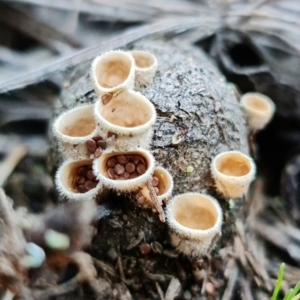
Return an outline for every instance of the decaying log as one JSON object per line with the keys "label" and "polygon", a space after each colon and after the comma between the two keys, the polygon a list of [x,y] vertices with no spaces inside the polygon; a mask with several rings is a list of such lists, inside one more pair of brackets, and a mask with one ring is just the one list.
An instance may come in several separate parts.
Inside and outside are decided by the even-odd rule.
{"label": "decaying log", "polygon": [[[242,199],[236,199],[231,206],[215,192],[213,181],[210,174],[210,162],[215,155],[223,151],[238,150],[248,154],[247,131],[235,90],[224,78],[208,57],[199,49],[194,47],[157,41],[142,41],[128,48],[147,50],[157,56],[159,66],[153,83],[139,90],[155,105],[158,115],[154,130],[153,142],[151,149],[158,163],[167,168],[173,176],[175,185],[173,194],[195,191],[207,193],[216,197],[223,208],[224,222],[221,239],[211,256],[218,257],[218,249],[232,242],[235,218],[243,201]],[[119,279],[111,279],[113,283],[124,282],[129,289],[133,299],[156,299],[166,293],[169,284],[172,280],[179,279],[181,286],[179,293],[192,295],[193,299],[206,290],[196,283],[203,280],[202,271],[210,273],[218,272],[218,267],[207,269],[207,259],[191,261],[175,252],[170,243],[167,224],[159,221],[158,215],[151,210],[138,208],[129,197],[110,193],[101,199],[98,209],[98,232],[93,241],[92,256],[114,267],[119,275]],[[97,100],[89,74],[89,65],[85,62],[78,66],[75,75],[85,72],[84,76],[72,80],[73,84],[66,88],[61,99],[61,105],[57,108],[55,116],[67,109],[83,103],[91,103]],[[55,139],[50,135],[51,151],[49,158],[50,173],[54,174],[61,159]],[[143,244],[148,244],[152,247],[148,254],[143,254],[139,247]],[[111,277],[104,269],[98,276],[105,278]],[[193,172],[187,173],[188,166],[193,166]]]}

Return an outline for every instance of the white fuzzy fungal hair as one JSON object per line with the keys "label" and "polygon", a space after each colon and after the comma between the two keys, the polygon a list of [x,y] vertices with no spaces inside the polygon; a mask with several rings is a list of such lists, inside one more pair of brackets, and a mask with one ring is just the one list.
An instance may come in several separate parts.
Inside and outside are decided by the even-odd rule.
{"label": "white fuzzy fungal hair", "polygon": [[258,93],[247,93],[242,96],[241,101],[241,105],[247,118],[248,122],[249,129],[254,130],[261,130],[269,123],[273,116],[275,111],[275,104],[270,98],[265,95]]}
{"label": "white fuzzy fungal hair", "polygon": [[215,182],[217,190],[226,198],[237,198],[242,196],[247,193],[250,183],[254,180],[256,171],[256,167],[254,162],[252,158],[238,151],[227,151],[219,154],[214,158],[211,164],[211,172]]}
{"label": "white fuzzy fungal hair", "polygon": [[123,51],[118,50],[114,51],[107,52],[102,55],[95,58],[91,66],[91,77],[93,81],[96,94],[100,97],[105,94],[110,94],[114,95],[119,93],[124,90],[133,89],[134,85],[135,73],[135,63],[133,57],[129,54]]}
{"label": "white fuzzy fungal hair", "polygon": [[200,257],[208,254],[208,251],[212,249],[218,238],[221,234],[222,218],[222,210],[217,200],[210,196],[198,193],[187,193],[176,196],[167,204],[166,215],[168,224],[171,230],[170,235],[173,246],[180,252],[191,257]]}

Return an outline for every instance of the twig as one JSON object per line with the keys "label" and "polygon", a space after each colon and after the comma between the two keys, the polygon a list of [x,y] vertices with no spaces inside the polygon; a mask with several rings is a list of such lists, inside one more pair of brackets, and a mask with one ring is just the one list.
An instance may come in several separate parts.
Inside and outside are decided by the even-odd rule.
{"label": "twig", "polygon": [[159,218],[161,222],[165,222],[165,215],[161,205],[158,200],[157,196],[153,187],[151,179],[150,178],[147,182],[147,186],[149,191],[150,197],[155,207],[159,214]]}
{"label": "twig", "polygon": [[118,262],[118,267],[120,274],[121,279],[124,283],[125,281],[125,277],[123,268],[121,255],[119,251],[118,255],[117,264]]}
{"label": "twig", "polygon": [[179,280],[177,278],[173,277],[170,282],[167,290],[165,296],[165,300],[174,300],[175,297],[178,296],[179,293],[181,289],[181,284]]}
{"label": "twig", "polygon": [[4,160],[0,166],[0,187],[3,186],[4,183],[17,165],[24,156],[25,156],[27,152],[26,147],[22,145],[19,145],[15,147],[15,148],[8,157]]}
{"label": "twig", "polygon": [[50,299],[52,297],[57,296],[61,296],[71,292],[77,289],[79,281],[78,276],[75,276],[75,277],[68,281],[57,286],[52,287],[46,290],[42,291],[33,290],[32,293],[33,299],[44,300]]}
{"label": "twig", "polygon": [[160,300],[165,300],[162,289],[161,288],[158,282],[156,280],[155,282],[155,286]]}
{"label": "twig", "polygon": [[249,282],[249,280],[245,280],[247,279],[243,277],[241,281],[242,295],[242,299],[247,300],[253,300],[253,298]]}
{"label": "twig", "polygon": [[248,267],[247,261],[245,255],[245,250],[240,238],[237,236],[235,236],[234,239],[234,251],[241,264],[245,271],[246,273],[247,271],[247,265]]}
{"label": "twig", "polygon": [[206,271],[204,274],[203,283],[202,281],[201,295],[204,295],[205,291],[205,288],[208,281],[208,275]]}
{"label": "twig", "polygon": [[9,290],[6,290],[5,294],[4,295],[1,300],[12,300],[14,297],[16,295]]}
{"label": "twig", "polygon": [[252,256],[248,251],[245,251],[244,253],[250,265],[253,270],[263,281],[264,288],[269,291],[270,291],[270,284],[268,280],[261,271],[259,267]]}
{"label": "twig", "polygon": [[237,266],[234,266],[233,270],[231,270],[231,273],[228,281],[227,286],[225,290],[223,295],[222,300],[228,300],[232,299],[232,296],[236,282],[236,281],[238,277],[239,272]]}
{"label": "twig", "polygon": [[92,257],[94,264],[100,268],[100,269],[114,277],[119,277],[119,276],[115,271],[113,268],[101,261],[93,257]]}

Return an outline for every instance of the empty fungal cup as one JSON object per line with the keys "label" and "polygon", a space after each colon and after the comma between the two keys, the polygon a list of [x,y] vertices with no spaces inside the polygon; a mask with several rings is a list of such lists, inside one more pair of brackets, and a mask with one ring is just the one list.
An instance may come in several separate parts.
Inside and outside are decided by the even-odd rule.
{"label": "empty fungal cup", "polygon": [[112,98],[108,103],[101,101],[97,101],[94,112],[96,120],[99,126],[100,134],[107,137],[114,134],[116,138],[112,146],[116,149],[121,151],[125,151],[138,148],[148,148],[153,132],[152,127],[156,119],[156,112],[152,103],[140,93],[132,91],[124,91],[117,96]]}
{"label": "empty fungal cup", "polygon": [[155,73],[157,69],[157,61],[156,57],[152,54],[148,52],[144,51],[130,51],[129,53],[133,56],[135,63],[135,76],[136,84],[137,86],[141,86],[152,82],[155,75]]}
{"label": "empty fungal cup", "polygon": [[[165,200],[169,200],[172,194],[173,189],[174,185],[172,176],[171,175],[165,168],[159,167],[155,167],[151,180],[151,183],[153,187],[160,205],[162,205],[162,201]],[[144,185],[138,193],[137,195],[138,205],[141,206],[149,207],[153,206],[153,201],[152,203],[151,198],[147,185]]]}
{"label": "empty fungal cup", "polygon": [[102,55],[95,58],[92,64],[91,69],[91,77],[94,83],[94,87],[95,91],[99,97],[106,94],[115,95],[122,91],[122,90],[131,89],[134,87],[135,70],[135,65],[133,57],[127,53],[122,51],[111,51],[105,53]]}
{"label": "empty fungal cup", "polygon": [[61,150],[63,154],[66,158],[70,158],[74,160],[89,159],[91,154],[86,144],[87,141],[93,139],[93,137],[98,136],[98,132],[96,126],[93,113],[94,107],[93,105],[88,105],[75,108],[68,111],[59,116],[54,123],[53,127],[53,131],[59,142]]}
{"label": "empty fungal cup", "polygon": [[196,193],[186,193],[175,197],[168,203],[166,212],[167,220],[170,230],[171,241],[174,247],[180,252],[191,257],[199,257],[208,254],[215,244],[221,234],[222,218],[222,210],[217,200],[207,195]]}
{"label": "empty fungal cup", "polygon": [[145,150],[140,149],[135,151],[123,152],[106,152],[99,158],[94,161],[94,171],[100,181],[104,186],[118,191],[129,192],[139,189],[152,175],[154,168],[154,159],[150,152]]}
{"label": "empty fungal cup", "polygon": [[214,178],[217,190],[226,198],[237,198],[242,196],[247,193],[250,184],[255,177],[256,168],[252,158],[238,151],[230,151],[226,152],[223,152],[217,155],[213,160],[211,164],[211,170],[213,178]]}
{"label": "empty fungal cup", "polygon": [[97,195],[102,189],[102,187],[99,181],[96,177],[94,173],[92,168],[93,160],[86,160],[76,161],[68,160],[61,166],[57,172],[55,180],[57,188],[60,194],[70,200],[87,200]]}
{"label": "empty fungal cup", "polygon": [[241,101],[241,105],[246,115],[248,122],[249,128],[252,130],[258,130],[262,129],[269,123],[272,118],[275,111],[275,104],[270,98],[265,95],[258,93],[247,93],[242,96]]}

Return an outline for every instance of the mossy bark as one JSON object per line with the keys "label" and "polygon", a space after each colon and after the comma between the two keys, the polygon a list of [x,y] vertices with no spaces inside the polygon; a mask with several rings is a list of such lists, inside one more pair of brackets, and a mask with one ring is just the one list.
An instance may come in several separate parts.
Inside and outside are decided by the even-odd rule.
{"label": "mossy bark", "polygon": [[[236,199],[234,208],[216,193],[210,171],[210,164],[213,157],[222,151],[239,150],[248,154],[247,131],[245,123],[234,88],[224,78],[207,55],[198,48],[189,46],[150,40],[145,40],[129,47],[148,51],[156,55],[158,60],[158,69],[153,83],[139,89],[156,107],[158,117],[155,125],[151,150],[157,162],[168,169],[174,178],[174,195],[187,192],[204,192],[214,196],[219,200],[224,212],[224,222],[221,239],[213,252],[213,257],[217,257],[219,248],[231,242],[234,231],[234,221],[243,199]],[[195,299],[200,296],[201,288],[195,274],[195,262],[176,253],[170,244],[167,224],[160,222],[157,214],[150,209],[138,208],[128,196],[110,194],[100,202],[98,214],[99,223],[98,232],[92,243],[92,255],[115,268],[120,275],[119,279],[111,278],[113,284],[124,281],[134,299],[158,299],[157,283],[165,293],[171,278],[178,278],[181,283],[181,297],[186,298],[190,295]],[[56,111],[55,115],[66,109],[84,103],[91,103],[97,100],[89,74],[89,64],[85,63],[78,66],[76,75],[70,87],[66,88],[61,99],[61,105]],[[50,135],[51,143],[50,166],[53,175],[61,159],[55,139]],[[140,252],[139,244],[151,244],[151,252],[145,256]],[[187,173],[188,166],[193,166],[193,172]],[[105,278],[110,276],[104,272],[98,275]]]}

